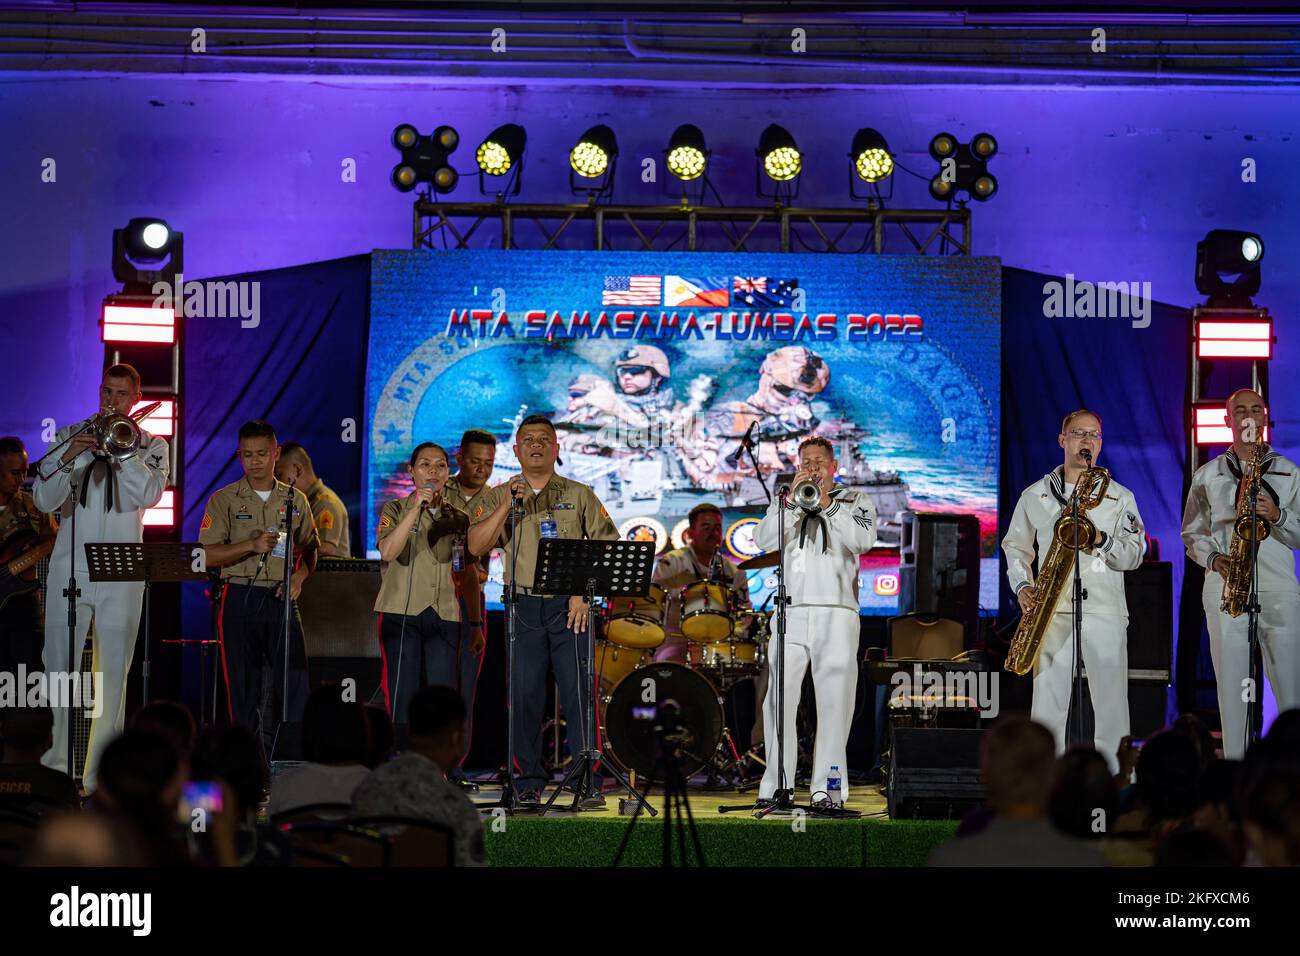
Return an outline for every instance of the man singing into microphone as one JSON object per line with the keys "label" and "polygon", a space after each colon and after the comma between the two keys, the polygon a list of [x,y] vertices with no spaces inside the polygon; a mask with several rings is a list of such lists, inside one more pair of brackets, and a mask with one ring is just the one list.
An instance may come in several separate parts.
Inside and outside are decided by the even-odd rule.
{"label": "man singing into microphone", "polygon": [[[591,487],[555,474],[559,451],[554,424],[542,415],[525,417],[517,429],[514,450],[523,472],[485,492],[472,513],[468,544],[473,555],[484,555],[494,546],[503,548],[506,584],[519,583],[516,623],[513,714],[520,803],[538,804],[547,778],[541,762],[541,726],[546,697],[547,664],[553,667],[564,711],[570,752],[576,755],[587,748],[584,737],[586,702],[593,689],[585,680],[588,647],[586,637],[590,607],[581,595],[548,595],[532,590],[540,540],[544,537],[602,540],[617,540],[618,531]],[[511,502],[523,513],[518,523],[517,578],[512,579]],[[605,806],[597,778],[595,792],[580,796],[583,809]]]}
{"label": "man singing into microphone", "polygon": [[[276,479],[274,473],[280,450],[273,427],[264,421],[249,421],[238,432],[238,455],[245,477],[216,491],[208,501],[198,536],[205,548],[207,567],[220,568],[224,586],[219,627],[230,719],[253,730],[259,726],[259,711],[263,690],[263,666],[269,656],[274,677],[272,726],[264,728],[264,738],[271,740],[282,709],[278,701],[284,687],[283,600],[295,601],[317,561],[317,532],[305,492]],[[294,607],[290,616],[290,650],[288,692],[288,721],[301,722],[307,695],[306,654],[299,617]],[[289,596],[283,593],[287,505],[293,499],[294,566],[291,571]]]}
{"label": "man singing into microphone", "polygon": [[[79,672],[83,645],[93,617],[95,671],[103,673],[103,713],[92,725],[84,773],[85,789],[94,790],[99,758],[110,740],[124,728],[126,683],[133,656],[140,618],[143,582],[89,582],[84,545],[88,543],[141,543],[144,512],[160,500],[169,476],[169,449],[164,440],[141,429],[138,451],[118,461],[103,454],[93,431],[84,432],[67,445],[57,463],[46,461],[32,491],[35,503],[42,512],[59,514],[60,525],[47,577],[49,595],[46,608],[44,661],[47,673]],[[126,416],[140,399],[140,374],[130,365],[114,365],[105,371],[99,393],[100,407]],[[68,701],[54,702],[54,746],[41,760],[45,765],[70,774],[67,740]],[[69,660],[66,588],[73,564],[72,515],[76,508],[75,573],[79,593],[73,658]],[[59,430],[49,448],[53,449],[87,423],[83,421]]]}
{"label": "man singing into microphone", "polygon": [[811,667],[816,700],[817,726],[811,786],[814,807],[829,807],[835,799],[826,788],[831,767],[840,768],[842,801],[848,799],[846,746],[854,709],[858,674],[859,620],[858,578],[860,555],[872,549],[876,540],[876,513],[871,498],[833,485],[838,465],[830,442],[816,436],[803,441],[798,449],[799,467],[791,487],[807,477],[821,489],[821,500],[808,510],[787,499],[784,542],[779,531],[781,496],[773,499],[755,532],[755,543],[767,552],[784,546],[786,583],[791,605],[787,614],[784,653],[774,639],[769,644],[770,685],[764,708],[764,737],[769,755],[760,788],[760,801],[773,800],[779,785],[777,760],[778,680],[784,662],[783,770],[786,789],[793,790],[797,749],[796,718],[805,673]]}

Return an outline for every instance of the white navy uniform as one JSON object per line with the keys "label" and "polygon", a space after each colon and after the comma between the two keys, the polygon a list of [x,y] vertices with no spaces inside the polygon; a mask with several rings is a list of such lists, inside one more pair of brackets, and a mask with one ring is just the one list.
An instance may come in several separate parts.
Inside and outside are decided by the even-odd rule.
{"label": "white navy uniform", "polygon": [[[1094,745],[1114,772],[1118,772],[1117,749],[1130,727],[1126,634],[1128,621],[1123,572],[1140,566],[1146,547],[1145,530],[1132,493],[1112,479],[1102,502],[1085,513],[1099,531],[1099,541],[1093,548],[1079,553],[1081,582],[1084,593],[1082,623],[1082,652],[1094,714]],[[1052,730],[1059,752],[1064,752],[1074,664],[1073,633],[1073,571],[1063,586],[1033,671],[1032,719]],[[1051,544],[1055,524],[1068,504],[1074,485],[1066,485],[1062,465],[1022,492],[1001,546],[1006,557],[1008,578],[1013,594],[1035,581],[1032,569],[1036,548],[1041,561]]]}
{"label": "white navy uniform", "polygon": [[[797,755],[796,715],[805,673],[811,665],[817,708],[817,733],[813,758],[811,794],[814,801],[827,795],[827,776],[832,765],[840,768],[843,799],[848,799],[848,772],[846,746],[854,709],[858,677],[859,616],[858,584],[859,556],[873,548],[877,537],[875,506],[868,496],[836,487],[826,510],[809,514],[795,504],[787,504],[785,519],[785,573],[790,606],[787,616],[785,663],[784,767],[786,787],[793,789]],[[763,707],[768,758],[759,796],[771,800],[778,786],[776,750],[778,717],[776,683],[782,661],[774,614],[769,651],[770,689]],[[773,500],[755,532],[755,543],[767,552],[780,545],[778,499]]]}
{"label": "white navy uniform", "polygon": [[[1217,686],[1223,736],[1222,743],[1226,759],[1241,759],[1245,752],[1245,723],[1244,682],[1249,678],[1248,614],[1233,618],[1220,611],[1224,578],[1212,568],[1215,555],[1230,553],[1242,465],[1232,448],[1196,470],[1189,490],[1181,533],[1189,557],[1206,569],[1202,595]],[[1268,449],[1263,459],[1262,488],[1280,509],[1280,517],[1258,549],[1259,638],[1265,675],[1274,692],[1279,712],[1300,706],[1300,587],[1297,583],[1293,550],[1300,547],[1300,471],[1295,463]]]}
{"label": "white navy uniform", "polygon": [[[47,576],[44,661],[47,672],[78,671],[86,636],[94,620],[94,671],[103,673],[103,715],[93,721],[83,778],[87,791],[94,788],[98,763],[105,747],[124,727],[126,683],[134,653],[141,612],[143,582],[93,583],[89,581],[84,544],[89,543],[141,543],[144,511],[159,503],[169,477],[169,450],[165,441],[142,430],[140,449],[120,464],[85,450],[70,464],[57,469],[45,480],[36,479],[32,492],[41,511],[58,514],[60,525]],[[72,510],[76,506],[76,579],[79,590],[74,655],[69,667],[66,589],[72,555]],[[54,707],[53,748],[43,756],[42,764],[68,773],[66,708]],[[50,444],[50,450],[87,423],[83,421],[60,430]],[[42,467],[48,475],[53,459]]]}

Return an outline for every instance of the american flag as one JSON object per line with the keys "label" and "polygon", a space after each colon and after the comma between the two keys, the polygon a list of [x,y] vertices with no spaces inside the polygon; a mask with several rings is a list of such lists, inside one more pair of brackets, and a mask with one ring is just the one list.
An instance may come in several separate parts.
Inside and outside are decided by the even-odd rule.
{"label": "american flag", "polygon": [[738,293],[763,292],[767,291],[767,277],[734,277],[734,290]]}
{"label": "american flag", "polygon": [[601,300],[603,305],[632,305],[655,306],[660,304],[661,276],[638,276],[605,276]]}

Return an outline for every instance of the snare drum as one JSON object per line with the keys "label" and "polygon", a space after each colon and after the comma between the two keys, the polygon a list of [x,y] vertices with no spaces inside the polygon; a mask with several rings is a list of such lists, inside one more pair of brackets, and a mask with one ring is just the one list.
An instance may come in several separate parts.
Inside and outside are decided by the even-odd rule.
{"label": "snare drum", "polygon": [[716,583],[698,581],[681,588],[681,631],[687,640],[697,642],[712,642],[730,638],[734,628],[734,620],[731,611],[731,589]]}
{"label": "snare drum", "polygon": [[617,597],[610,600],[604,634],[607,641],[629,648],[646,649],[658,647],[665,639],[664,621],[666,609],[666,591],[658,585],[651,583],[648,596],[642,597]]}
{"label": "snare drum", "polygon": [[690,666],[701,669],[734,667],[749,670],[758,669],[766,661],[762,646],[753,641],[741,640],[732,640],[704,643],[688,643],[687,655]]}

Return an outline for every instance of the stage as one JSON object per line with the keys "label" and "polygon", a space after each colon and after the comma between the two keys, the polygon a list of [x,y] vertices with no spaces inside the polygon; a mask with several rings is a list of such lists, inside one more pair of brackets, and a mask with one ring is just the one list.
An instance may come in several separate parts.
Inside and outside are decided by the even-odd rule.
{"label": "stage", "polygon": [[[718,807],[753,802],[755,792],[689,790],[689,803],[707,866],[753,867],[758,866],[822,867],[923,866],[933,848],[948,839],[958,826],[955,820],[890,820],[880,785],[860,785],[853,790],[846,806],[863,814],[857,819],[822,819],[811,816],[771,815],[758,821],[750,811],[719,812]],[[485,787],[474,799],[483,808],[489,866],[498,867],[567,867],[611,865],[632,817],[618,815],[618,790],[606,789],[607,809],[575,813],[555,809],[543,817],[531,812],[510,817],[489,810],[501,791]],[[642,811],[621,866],[659,866],[662,859],[664,794],[656,789],[647,796],[660,815],[652,818]],[[690,861],[696,862],[689,835],[685,836]],[[569,806],[572,797],[564,794],[555,806]],[[807,802],[808,791],[801,787],[795,799]],[[674,834],[673,860],[680,859]]]}

